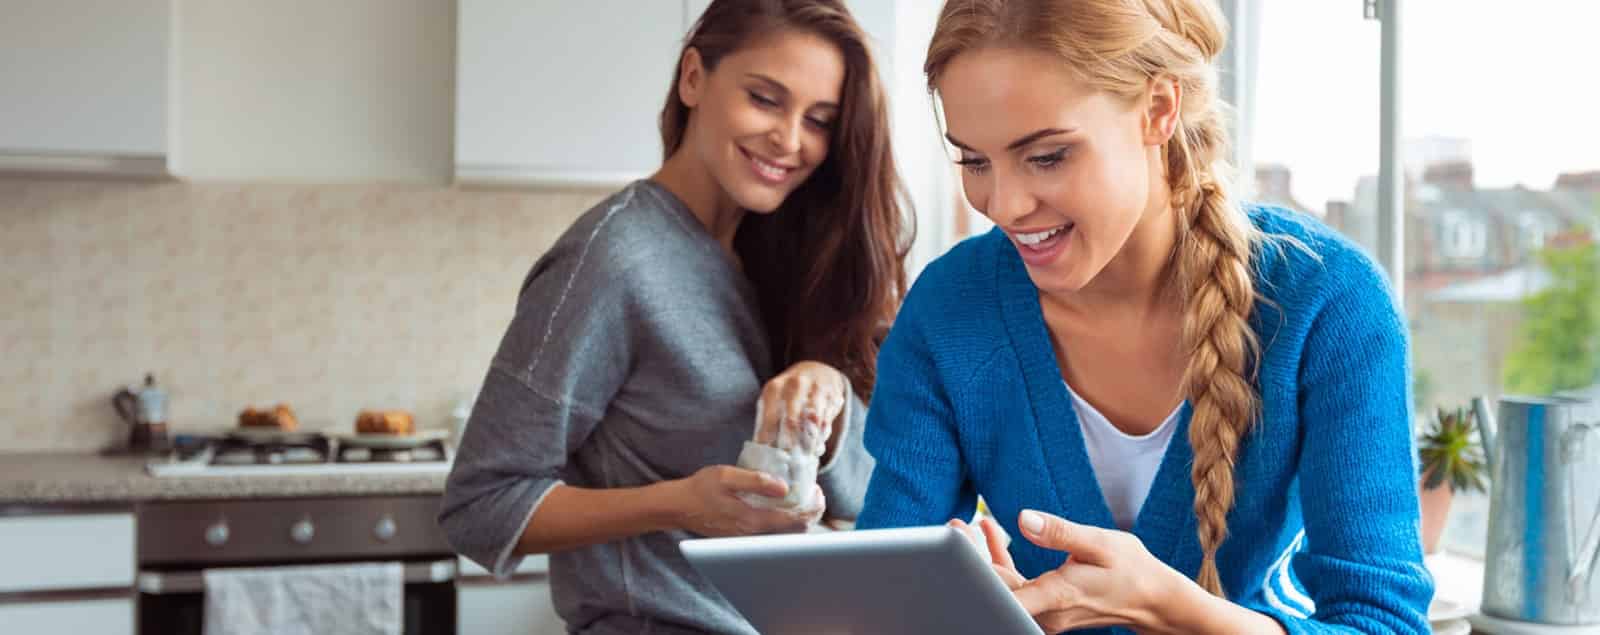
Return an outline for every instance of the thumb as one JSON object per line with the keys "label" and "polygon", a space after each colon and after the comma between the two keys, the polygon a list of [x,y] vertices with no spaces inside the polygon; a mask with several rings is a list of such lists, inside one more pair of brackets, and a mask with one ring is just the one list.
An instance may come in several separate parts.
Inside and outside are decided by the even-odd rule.
{"label": "thumb", "polygon": [[1078,524],[1054,515],[1034,510],[1023,510],[1019,516],[1019,526],[1027,539],[1035,544],[1049,549],[1069,552],[1073,559],[1088,563],[1098,563],[1105,550],[1104,531],[1095,527]]}

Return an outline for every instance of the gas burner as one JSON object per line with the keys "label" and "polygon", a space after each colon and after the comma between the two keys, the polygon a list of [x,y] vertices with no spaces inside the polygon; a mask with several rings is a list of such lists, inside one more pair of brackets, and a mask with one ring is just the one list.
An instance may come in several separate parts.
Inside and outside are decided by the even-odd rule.
{"label": "gas burner", "polygon": [[353,439],[339,440],[317,433],[297,433],[291,436],[260,438],[249,438],[233,435],[221,437],[179,437],[171,454],[148,463],[148,471],[155,476],[217,476],[376,473],[444,472],[449,470],[451,455],[443,439],[432,438],[408,440],[402,446],[392,440],[368,445]]}
{"label": "gas burner", "polygon": [[449,460],[443,440],[426,440],[415,447],[383,447],[367,446],[349,442],[341,444],[336,459],[340,463],[433,463]]}

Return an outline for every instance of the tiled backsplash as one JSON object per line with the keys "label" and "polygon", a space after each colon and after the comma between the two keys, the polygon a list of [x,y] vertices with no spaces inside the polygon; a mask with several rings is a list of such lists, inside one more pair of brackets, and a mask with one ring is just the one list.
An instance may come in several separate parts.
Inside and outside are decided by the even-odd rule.
{"label": "tiled backsplash", "polygon": [[522,275],[573,220],[607,193],[595,190],[485,191],[399,186],[325,186],[0,179],[0,451],[97,450],[126,438],[108,400],[112,392],[151,371],[171,392],[170,416],[175,433],[229,427],[243,406],[289,403],[307,427],[348,428],[361,408],[413,409],[421,427],[441,427],[454,401],[476,389],[511,314]]}

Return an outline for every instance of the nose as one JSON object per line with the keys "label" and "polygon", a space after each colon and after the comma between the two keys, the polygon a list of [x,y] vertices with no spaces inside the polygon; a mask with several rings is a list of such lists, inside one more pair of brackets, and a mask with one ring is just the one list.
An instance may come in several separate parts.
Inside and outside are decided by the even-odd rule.
{"label": "nose", "polygon": [[787,156],[800,152],[802,123],[799,116],[778,118],[769,134],[769,141],[773,146],[774,150],[782,156]]}
{"label": "nose", "polygon": [[988,195],[983,212],[995,223],[1002,226],[1010,226],[1033,212],[1037,206],[1037,201],[1018,179],[1009,178],[1001,174],[1001,170],[995,169],[990,174]]}

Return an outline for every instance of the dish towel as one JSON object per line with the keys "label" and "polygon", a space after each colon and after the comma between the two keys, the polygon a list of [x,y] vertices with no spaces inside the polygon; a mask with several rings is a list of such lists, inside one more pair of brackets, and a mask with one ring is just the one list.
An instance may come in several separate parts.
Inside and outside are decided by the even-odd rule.
{"label": "dish towel", "polygon": [[205,591],[204,634],[211,635],[316,635],[335,633],[346,635],[401,635],[403,625],[403,567],[399,562],[326,565],[209,569],[203,572]]}

